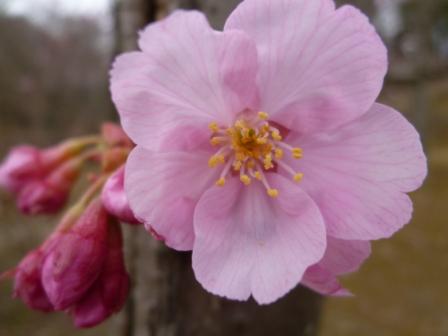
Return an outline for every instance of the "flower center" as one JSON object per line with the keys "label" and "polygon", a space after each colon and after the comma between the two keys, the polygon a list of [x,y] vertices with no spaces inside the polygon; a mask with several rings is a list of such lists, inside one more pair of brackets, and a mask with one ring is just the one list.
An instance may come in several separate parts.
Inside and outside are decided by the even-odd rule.
{"label": "flower center", "polygon": [[296,171],[282,160],[285,154],[285,151],[291,154],[293,158],[298,159],[302,158],[303,153],[301,148],[291,146],[283,141],[280,131],[268,122],[269,115],[264,112],[259,112],[257,116],[250,118],[243,118],[239,119],[230,127],[221,126],[214,122],[209,125],[212,135],[210,142],[212,146],[220,147],[218,151],[209,159],[209,168],[215,168],[221,165],[223,166],[220,176],[216,183],[219,186],[224,186],[229,175],[239,175],[240,180],[244,185],[249,186],[253,179],[260,181],[266,189],[268,195],[272,197],[277,197],[279,193],[277,189],[272,189],[266,178],[266,173],[272,171],[279,167],[283,168],[296,182],[300,182],[303,178],[303,174]]}

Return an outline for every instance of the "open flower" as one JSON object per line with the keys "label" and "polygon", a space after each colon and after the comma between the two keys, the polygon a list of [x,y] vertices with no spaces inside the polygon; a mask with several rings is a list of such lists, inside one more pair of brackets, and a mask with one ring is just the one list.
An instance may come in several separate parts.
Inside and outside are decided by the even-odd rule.
{"label": "open flower", "polygon": [[[131,154],[126,169],[125,186],[133,212],[162,237],[167,245],[178,250],[193,250],[193,267],[198,281],[210,292],[233,299],[246,300],[252,295],[258,303],[269,303],[281,297],[300,282],[323,293],[341,294],[336,276],[356,269],[368,254],[368,241],[388,237],[410,220],[413,205],[406,193],[419,188],[426,174],[426,162],[417,132],[400,114],[389,107],[374,103],[382,87],[387,65],[386,49],[366,17],[352,6],[345,6],[336,10],[332,0],[246,0],[230,15],[223,32],[213,31],[201,13],[178,11],[163,21],[151,25],[142,32],[139,43],[141,51],[124,54],[117,59],[112,72],[111,87],[113,99],[119,111],[124,129],[137,146]],[[366,254],[356,257],[360,248],[351,248],[353,242],[360,242]],[[345,263],[340,260],[347,252],[350,256]]]}

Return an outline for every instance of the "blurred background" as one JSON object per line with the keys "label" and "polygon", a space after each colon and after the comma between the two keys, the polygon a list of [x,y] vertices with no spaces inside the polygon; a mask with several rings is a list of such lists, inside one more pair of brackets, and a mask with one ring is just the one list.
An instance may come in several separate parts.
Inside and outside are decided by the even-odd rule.
{"label": "blurred background", "polygon": [[[345,277],[342,282],[357,295],[352,299],[327,298],[322,302],[317,331],[318,336],[415,336],[448,336],[448,216],[445,212],[448,205],[448,0],[354,0],[337,2],[355,4],[370,17],[388,46],[390,62],[389,74],[380,100],[398,109],[414,124],[421,134],[429,160],[429,176],[423,188],[413,194],[415,213],[411,223],[391,239],[374,243],[372,255],[359,272]],[[47,146],[67,137],[95,132],[102,121],[117,119],[108,92],[108,70],[115,54],[135,47],[136,30],[147,22],[163,16],[177,6],[206,10],[214,27],[220,27],[228,13],[238,1],[194,0],[0,0],[0,157],[4,156],[11,146],[21,143],[31,143],[41,146]],[[97,335],[110,334],[124,317],[117,316],[99,328],[87,331],[74,331],[69,319],[60,314],[45,315],[28,310],[21,302],[11,299],[11,284],[3,281],[0,285],[0,335]],[[18,214],[12,201],[7,195],[0,193],[0,271],[12,267],[32,248],[36,247],[51,229],[55,218],[27,218]]]}

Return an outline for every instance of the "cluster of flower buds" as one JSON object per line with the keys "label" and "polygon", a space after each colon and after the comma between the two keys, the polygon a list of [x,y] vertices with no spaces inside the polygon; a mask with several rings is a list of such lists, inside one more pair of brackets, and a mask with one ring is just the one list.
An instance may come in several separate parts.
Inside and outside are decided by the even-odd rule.
{"label": "cluster of flower buds", "polygon": [[84,328],[95,326],[122,308],[127,297],[129,286],[129,278],[124,263],[122,233],[119,223],[140,224],[130,209],[124,189],[124,164],[130,151],[134,145],[120,128],[114,124],[108,123],[103,125],[101,136],[74,139],[57,146],[42,150],[29,146],[21,146],[13,149],[0,167],[0,185],[15,197],[19,209],[24,213],[30,215],[55,213],[64,206],[74,185],[86,163],[93,162],[97,164],[88,166],[96,170],[88,174],[90,185],[79,201],[69,208],[56,228],[41,246],[31,252],[14,268],[4,273],[1,278],[14,278],[14,296],[20,299],[30,308],[46,312],[63,311],[69,313],[77,327]]}

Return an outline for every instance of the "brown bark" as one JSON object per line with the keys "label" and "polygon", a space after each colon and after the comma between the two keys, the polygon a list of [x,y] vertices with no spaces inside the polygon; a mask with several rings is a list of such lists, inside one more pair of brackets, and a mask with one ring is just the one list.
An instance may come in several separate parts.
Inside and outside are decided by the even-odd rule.
{"label": "brown bark", "polygon": [[[131,336],[144,336],[243,335],[303,335],[310,336],[316,334],[318,320],[321,303],[321,297],[305,289],[300,287],[276,303],[268,306],[259,306],[254,301],[244,302],[229,301],[212,295],[205,291],[195,279],[191,265],[191,254],[171,251],[163,245],[144,233],[143,229],[127,228],[127,243],[128,263],[133,281],[133,287],[126,311],[126,321],[123,334]],[[135,49],[136,31],[153,18],[164,14],[178,7],[194,9],[198,9],[206,13],[215,29],[222,27],[228,14],[240,2],[236,0],[178,0],[174,1],[162,0],[121,0],[116,8],[118,47],[119,51]]]}

